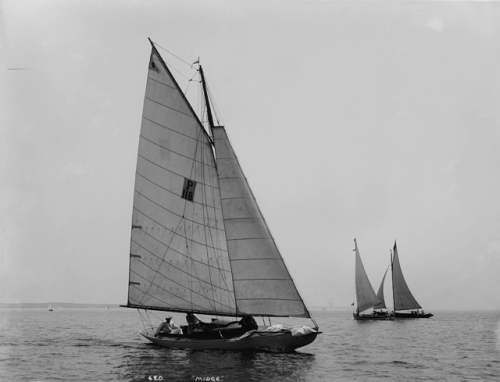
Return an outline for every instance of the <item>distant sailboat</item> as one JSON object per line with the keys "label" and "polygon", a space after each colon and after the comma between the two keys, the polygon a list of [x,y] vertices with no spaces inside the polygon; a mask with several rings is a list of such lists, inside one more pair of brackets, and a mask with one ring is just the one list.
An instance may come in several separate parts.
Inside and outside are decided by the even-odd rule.
{"label": "distant sailboat", "polygon": [[48,310],[51,311],[53,311],[50,301],[48,305]]}
{"label": "distant sailboat", "polygon": [[[270,349],[288,351],[308,345],[318,336],[318,327],[300,295],[277,247],[239,164],[224,127],[214,125],[210,100],[202,67],[198,68],[205,101],[205,110],[202,115],[208,117],[205,126],[195,112],[153,43],[152,48],[149,63],[136,170],[131,232],[128,295],[127,307],[147,311],[160,311],[204,314],[232,318],[221,324],[216,318],[209,323],[203,323],[203,330],[182,325],[182,333],[155,334],[155,326],[147,327],[141,334],[153,343],[170,348],[240,350]],[[305,326],[281,327],[270,323],[270,317],[298,317],[312,320],[315,325],[314,330]],[[250,330],[245,326],[246,320],[253,320],[252,316],[268,317],[269,323]]]}
{"label": "distant sailboat", "polygon": [[396,318],[428,318],[434,315],[431,313],[425,313],[420,305],[413,296],[404,278],[399,260],[396,243],[395,241],[391,263],[392,271],[393,297],[394,305],[394,310]]}
{"label": "distant sailboat", "polygon": [[[385,308],[385,304],[383,301],[383,283],[385,278],[385,274],[379,291],[382,295],[382,300],[376,295],[367,275],[362,262],[356,240],[354,238],[355,246],[355,278],[356,300],[356,307],[353,316],[355,320],[389,320],[395,318],[387,312],[376,312],[374,307],[383,305]],[[370,308],[374,309],[370,312],[365,312]]]}
{"label": "distant sailboat", "polygon": [[109,308],[107,304],[105,309],[108,310],[109,310]]}

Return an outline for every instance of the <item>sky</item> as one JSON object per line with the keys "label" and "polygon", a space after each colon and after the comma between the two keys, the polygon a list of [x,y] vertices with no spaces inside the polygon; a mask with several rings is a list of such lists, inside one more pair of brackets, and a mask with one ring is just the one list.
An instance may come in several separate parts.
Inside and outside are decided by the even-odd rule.
{"label": "sky", "polygon": [[24,1],[4,0],[0,4],[0,302],[126,303],[133,190],[140,125],[150,51],[148,37],[167,51],[158,49],[191,99],[199,91],[183,79],[194,74],[190,67],[167,52],[189,63],[200,59],[216,104],[249,183],[295,282],[308,306],[349,307],[354,299],[354,237],[373,287],[377,289],[390,260],[390,250],[397,239],[401,267],[414,296],[426,310],[500,309],[500,4],[483,2],[404,2],[270,1]]}

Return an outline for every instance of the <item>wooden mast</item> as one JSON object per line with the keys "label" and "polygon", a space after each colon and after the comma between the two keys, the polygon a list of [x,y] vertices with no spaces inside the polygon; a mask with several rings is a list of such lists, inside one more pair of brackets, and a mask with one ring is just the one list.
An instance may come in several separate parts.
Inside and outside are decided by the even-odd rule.
{"label": "wooden mast", "polygon": [[207,108],[207,112],[210,129],[211,134],[212,132],[212,138],[213,136],[213,131],[214,125],[211,108],[208,95],[204,73],[201,64],[199,68],[204,92],[205,103]]}

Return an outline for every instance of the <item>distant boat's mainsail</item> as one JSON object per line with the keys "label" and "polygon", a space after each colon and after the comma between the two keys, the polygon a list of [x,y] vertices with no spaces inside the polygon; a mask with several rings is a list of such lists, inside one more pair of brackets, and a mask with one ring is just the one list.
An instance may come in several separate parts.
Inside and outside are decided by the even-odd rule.
{"label": "distant boat's mainsail", "polygon": [[144,309],[203,313],[211,315],[248,315],[310,317],[277,248],[236,158],[224,128],[211,126],[211,136],[205,129],[154,46],[150,60],[142,120],[134,194],[130,259],[128,306]]}
{"label": "distant boat's mainsail", "polygon": [[421,309],[421,307],[412,294],[404,278],[400,264],[397,249],[396,243],[395,242],[393,251],[392,270],[393,293],[394,297],[394,310],[402,310]]}
{"label": "distant boat's mainsail", "polygon": [[355,242],[355,251],[356,255],[355,270],[355,287],[356,289],[357,311],[361,312],[370,308],[374,306],[380,302],[368,278],[361,259],[357,245],[356,239]]}
{"label": "distant boat's mainsail", "polygon": [[386,275],[389,268],[387,268],[385,273],[384,274],[383,278],[378,291],[377,294],[377,298],[380,302],[372,308],[376,309],[387,309],[385,302],[384,295],[384,284]]}

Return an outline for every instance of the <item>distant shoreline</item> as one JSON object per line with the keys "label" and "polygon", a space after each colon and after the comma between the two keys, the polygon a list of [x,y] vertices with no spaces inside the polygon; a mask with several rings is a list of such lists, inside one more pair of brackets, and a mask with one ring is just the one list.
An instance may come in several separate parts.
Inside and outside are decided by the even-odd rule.
{"label": "distant shoreline", "polygon": [[[51,302],[50,305],[53,310],[60,309],[101,309],[105,310],[107,306],[110,309],[118,309],[120,304],[92,304],[70,303],[65,303]],[[40,309],[47,310],[49,303],[0,303],[0,309]]]}

